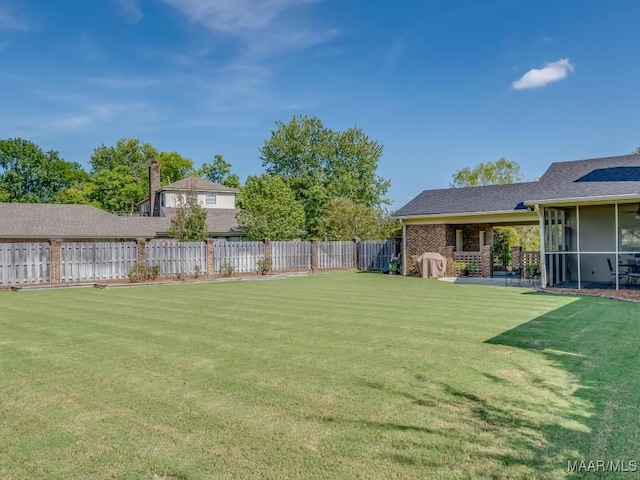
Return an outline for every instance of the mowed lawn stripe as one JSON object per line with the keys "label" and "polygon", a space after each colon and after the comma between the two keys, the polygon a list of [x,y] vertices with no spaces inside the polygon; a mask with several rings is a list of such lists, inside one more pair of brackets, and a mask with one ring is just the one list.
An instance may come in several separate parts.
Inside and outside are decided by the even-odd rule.
{"label": "mowed lawn stripe", "polygon": [[[0,293],[0,379],[0,417],[13,436],[0,444],[0,476],[16,478],[241,478],[564,478],[568,459],[633,448],[621,442],[620,430],[635,439],[640,429],[631,419],[638,382],[608,389],[640,366],[632,345],[638,334],[628,332],[639,312],[636,304],[588,298],[542,295],[519,289],[447,284],[429,280],[356,273],[340,273],[266,281],[250,281],[108,289],[79,289]],[[593,339],[594,334],[617,342],[620,354]],[[618,415],[628,423],[616,427]]]}

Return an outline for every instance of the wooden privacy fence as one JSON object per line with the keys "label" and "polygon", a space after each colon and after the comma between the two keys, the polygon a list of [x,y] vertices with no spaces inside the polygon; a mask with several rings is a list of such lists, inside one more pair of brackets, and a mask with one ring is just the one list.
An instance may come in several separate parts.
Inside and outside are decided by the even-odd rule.
{"label": "wooden privacy fence", "polygon": [[311,270],[312,266],[312,251],[311,242],[307,241],[274,241],[270,243],[271,249],[271,269],[274,271],[299,270]]}
{"label": "wooden privacy fence", "polygon": [[83,282],[106,280],[119,280],[128,278],[129,271],[135,266],[137,258],[137,246],[135,242],[69,242],[60,244],[60,279],[62,283]]}
{"label": "wooden privacy fence", "polygon": [[378,271],[382,270],[390,261],[395,252],[395,240],[374,240],[372,241],[360,241],[358,244],[358,270]]}
{"label": "wooden privacy fence", "polygon": [[356,260],[355,253],[355,243],[352,241],[320,241],[318,244],[318,269],[341,269],[356,268],[355,262]]}
{"label": "wooden privacy fence", "polygon": [[156,241],[145,244],[146,264],[151,267],[155,266],[159,267],[159,276],[177,276],[181,274],[196,275],[205,275],[208,273],[207,256],[207,244],[204,242],[185,242]]}
{"label": "wooden privacy fence", "polygon": [[150,267],[159,267],[159,275],[163,277],[173,277],[181,275],[203,276],[243,274],[255,274],[263,269],[258,267],[261,260],[271,259],[271,271],[311,271],[354,268],[358,258],[358,268],[362,270],[381,270],[390,260],[395,251],[394,241],[332,242],[327,241],[217,242],[210,240],[203,242],[144,241],[140,239],[136,242],[63,242],[56,240],[39,243],[0,243],[0,287],[47,283],[53,284],[127,280],[132,269],[141,261]]}
{"label": "wooden privacy fence", "polygon": [[0,244],[0,286],[7,286],[48,283],[50,280],[50,247],[49,243],[8,243],[4,244]]}
{"label": "wooden privacy fence", "polygon": [[214,272],[217,274],[240,273],[255,273],[258,269],[258,260],[264,259],[265,251],[263,242],[216,242],[214,245],[214,261],[215,265]]}

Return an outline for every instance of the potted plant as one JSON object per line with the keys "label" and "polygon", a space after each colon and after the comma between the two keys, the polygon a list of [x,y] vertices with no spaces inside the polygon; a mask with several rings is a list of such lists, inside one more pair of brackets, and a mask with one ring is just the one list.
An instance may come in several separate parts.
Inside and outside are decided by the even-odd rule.
{"label": "potted plant", "polygon": [[470,262],[467,266],[468,273],[472,276],[474,276],[478,271],[478,262],[472,261],[474,262]]}
{"label": "potted plant", "polygon": [[397,275],[398,271],[398,264],[394,262],[390,262],[392,263],[389,263],[389,275]]}
{"label": "potted plant", "polygon": [[535,264],[528,264],[524,269],[526,278],[532,278],[538,275],[539,273],[539,265]]}
{"label": "potted plant", "polygon": [[466,263],[462,262],[454,262],[454,267],[458,276],[467,276],[469,275],[469,271]]}

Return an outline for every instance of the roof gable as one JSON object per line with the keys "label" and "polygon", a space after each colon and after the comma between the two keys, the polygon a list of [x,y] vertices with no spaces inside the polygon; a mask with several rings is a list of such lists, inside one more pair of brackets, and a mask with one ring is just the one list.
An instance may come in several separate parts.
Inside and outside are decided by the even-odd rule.
{"label": "roof gable", "polygon": [[633,154],[623,156],[553,163],[539,181],[513,184],[430,190],[425,190],[396,212],[394,216],[398,217],[413,216],[432,216],[468,213],[525,212],[524,203],[568,199],[585,199],[603,197],[623,196],[640,198],[640,155]]}
{"label": "roof gable", "polygon": [[221,184],[212,182],[210,180],[195,176],[191,176],[186,178],[161,187],[158,191],[185,190],[205,191],[225,193],[225,192],[232,193],[237,193],[237,190]]}

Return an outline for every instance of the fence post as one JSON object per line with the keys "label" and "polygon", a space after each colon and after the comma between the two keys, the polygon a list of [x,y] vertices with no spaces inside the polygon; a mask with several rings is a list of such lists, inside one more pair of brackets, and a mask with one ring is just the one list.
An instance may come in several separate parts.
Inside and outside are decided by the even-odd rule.
{"label": "fence post", "polygon": [[136,238],[137,249],[136,264],[139,265],[146,265],[146,251],[145,247],[146,243],[146,238]]}
{"label": "fence post", "polygon": [[316,273],[318,269],[318,240],[316,239],[312,239],[311,242],[311,267],[312,273]]}
{"label": "fence post", "polygon": [[481,249],[481,277],[491,277],[493,269],[492,266],[492,249],[491,245],[484,245]]}
{"label": "fence post", "polygon": [[49,241],[50,245],[50,284],[61,284],[61,246],[62,240],[58,239],[52,239]]}
{"label": "fence post", "polygon": [[522,267],[522,246],[512,246],[511,248],[512,270],[515,271],[520,271]]}
{"label": "fence post", "polygon": [[352,240],[354,244],[354,267],[357,271],[359,268],[359,254],[360,240],[357,236]]}
{"label": "fence post", "polygon": [[264,261],[262,274],[267,273],[271,270],[272,265],[271,264],[271,244],[269,238],[263,238],[263,251]]}
{"label": "fence post", "polygon": [[207,276],[210,277],[214,276],[215,270],[214,244],[214,240],[211,238],[206,238],[206,256]]}

